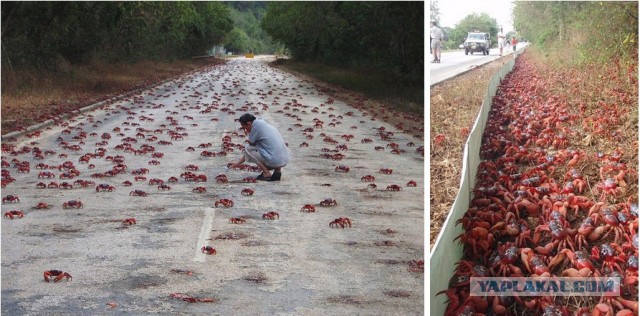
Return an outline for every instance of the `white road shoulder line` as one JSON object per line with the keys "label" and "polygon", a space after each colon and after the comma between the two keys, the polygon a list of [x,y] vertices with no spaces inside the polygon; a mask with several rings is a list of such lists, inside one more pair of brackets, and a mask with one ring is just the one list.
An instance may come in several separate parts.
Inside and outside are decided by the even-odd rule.
{"label": "white road shoulder line", "polygon": [[207,239],[209,239],[210,233],[213,227],[213,220],[215,216],[215,209],[209,207],[204,209],[205,214],[198,239],[195,249],[195,255],[193,260],[197,262],[205,262],[207,255],[201,251],[201,247],[209,245]]}

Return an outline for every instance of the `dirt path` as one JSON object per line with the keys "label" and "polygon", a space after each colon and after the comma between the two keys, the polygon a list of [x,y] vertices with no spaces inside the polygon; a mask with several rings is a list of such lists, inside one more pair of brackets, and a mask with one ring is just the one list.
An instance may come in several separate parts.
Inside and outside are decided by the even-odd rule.
{"label": "dirt path", "polygon": [[[332,103],[310,83],[268,67],[263,59],[241,59],[180,79],[121,103],[113,104],[68,121],[69,127],[55,126],[35,138],[3,144],[3,162],[14,159],[30,162],[30,173],[18,173],[14,163],[7,169],[16,181],[3,188],[1,196],[14,195],[21,199],[18,204],[2,204],[2,211],[23,210],[24,218],[2,220],[2,313],[27,315],[136,313],[185,314],[302,314],[307,315],[352,314],[366,315],[383,314],[415,315],[423,313],[424,274],[410,271],[412,260],[422,260],[424,252],[424,158],[416,150],[421,141],[338,101]],[[226,164],[241,154],[238,149],[224,157],[201,157],[202,150],[221,152],[222,138],[229,135],[233,144],[244,144],[245,137],[234,134],[240,126],[234,120],[245,112],[251,112],[277,127],[289,145],[292,159],[279,182],[241,183],[242,178],[256,176],[256,172],[226,169]],[[71,182],[80,179],[115,186],[115,192],[95,192],[95,184],[86,188],[60,189],[36,189],[37,182]],[[71,160],[81,175],[75,179],[59,180],[61,170],[36,170],[37,162],[55,166]],[[92,178],[91,174],[104,173],[115,166],[106,156],[123,155],[128,172],[107,178]],[[133,138],[132,147],[139,150],[144,143],[165,155],[154,159],[150,153],[139,155],[115,149],[128,137]],[[57,283],[44,283],[42,272],[53,268],[69,272],[74,279]],[[57,152],[38,160],[31,151],[15,155],[5,151],[10,144]],[[200,168],[192,172],[208,176],[206,183],[193,183],[179,177],[190,163]],[[334,150],[338,144],[348,146],[341,161],[321,158],[322,148]],[[169,296],[174,292],[200,298],[215,298],[214,302],[189,303]],[[92,153],[99,147],[106,148],[105,157],[92,158],[87,165],[77,162],[83,154]],[[339,217],[351,218],[353,228],[329,228],[329,222]],[[135,182],[131,170],[148,167],[147,181]],[[163,192],[147,182],[154,177],[165,181],[172,189]],[[234,200],[233,208],[213,208],[213,203],[223,197]],[[63,209],[61,203],[79,199],[85,206],[81,209]],[[378,189],[368,188],[361,176],[374,175]],[[168,132],[184,127],[183,140],[172,140]],[[263,212],[276,211],[281,217],[273,221],[261,219]],[[337,200],[337,207],[317,206],[325,197]],[[61,147],[57,137],[82,149],[73,151]],[[107,145],[95,146],[104,132],[112,135]],[[214,246],[217,255],[202,255],[200,247]],[[304,204],[316,204],[315,213],[299,212]],[[40,171],[51,171],[57,179],[38,179]],[[32,209],[40,201],[54,206],[47,210]],[[238,225],[229,223],[231,217],[243,217],[247,223]],[[129,196],[131,190],[146,190],[147,197]],[[214,178],[225,173],[230,183],[218,184]],[[395,133],[387,140],[381,140],[379,129]],[[120,220],[135,217],[137,224],[125,227]],[[334,171],[337,165],[349,166],[347,174]],[[401,192],[384,190],[391,184],[402,186]],[[254,189],[254,196],[240,195],[243,188]],[[191,193],[196,186],[205,186],[207,193]],[[324,121],[323,128],[314,128],[314,117]],[[392,154],[390,144],[397,143],[401,154]],[[394,169],[391,175],[377,173],[382,168]],[[76,139],[84,130],[87,134],[82,144]],[[417,182],[417,187],[407,187],[409,180]],[[177,183],[166,182],[171,177],[180,178]],[[132,181],[132,187],[122,186],[123,181]],[[158,160],[160,165],[149,165],[149,160]],[[338,142],[334,144],[323,141],[328,137]],[[211,142],[212,148],[197,148]],[[349,141],[341,136],[354,135]],[[367,137],[372,143],[360,142]]]}

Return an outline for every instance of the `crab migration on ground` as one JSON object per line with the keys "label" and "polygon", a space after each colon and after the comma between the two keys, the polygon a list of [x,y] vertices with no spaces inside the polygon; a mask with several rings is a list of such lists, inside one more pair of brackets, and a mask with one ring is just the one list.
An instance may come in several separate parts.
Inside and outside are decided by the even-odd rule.
{"label": "crab migration on ground", "polygon": [[[570,94],[561,96],[550,90],[553,75],[543,77],[524,55],[517,60],[514,70],[503,80],[493,101],[480,150],[480,163],[469,209],[457,222],[465,232],[456,238],[464,247],[464,256],[457,264],[448,289],[435,289],[449,298],[445,315],[474,315],[480,314],[516,315],[638,315],[638,227],[637,126],[625,131],[628,120],[633,122],[633,107],[637,108],[637,91],[624,92],[622,79],[612,74],[615,81],[594,104],[574,103]],[[502,277],[516,276],[533,277],[557,276],[568,277],[584,277],[589,276],[618,277],[622,280],[620,296],[584,297],[550,296],[528,297],[511,296],[481,297],[469,295],[470,277]],[[575,77],[570,84],[575,87],[579,86]]]}
{"label": "crab migration on ground", "polygon": [[[206,312],[233,313],[235,306],[243,305],[247,313],[365,313],[383,311],[411,314],[423,312],[424,151],[415,135],[423,132],[387,124],[385,117],[402,115],[383,107],[376,111],[364,110],[365,96],[353,105],[334,99],[318,89],[314,83],[268,67],[264,58],[235,60],[196,71],[118,101],[109,102],[93,110],[64,119],[55,118],[52,126],[2,141],[2,207],[5,215],[2,225],[2,312],[27,314],[40,313],[103,313],[105,309],[142,313]],[[226,166],[240,155],[246,139],[236,119],[247,111],[279,128],[293,156],[278,182],[255,181],[259,169],[246,163],[233,171]],[[346,304],[329,299],[349,295],[366,298],[367,304]],[[406,114],[406,121],[422,120]],[[253,281],[260,274],[260,282]]]}

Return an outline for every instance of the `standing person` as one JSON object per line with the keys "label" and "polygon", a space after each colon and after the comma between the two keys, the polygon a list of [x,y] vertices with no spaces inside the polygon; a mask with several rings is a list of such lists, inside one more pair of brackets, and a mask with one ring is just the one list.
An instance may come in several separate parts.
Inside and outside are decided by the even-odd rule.
{"label": "standing person", "polygon": [[513,38],[512,36],[511,44],[513,48],[513,51],[515,54],[517,42],[515,35]]}
{"label": "standing person", "polygon": [[[243,151],[243,155],[239,160],[228,165],[229,168],[236,168],[246,161],[253,162],[261,169],[262,173],[256,177],[256,180],[273,181],[280,181],[281,177],[281,168],[285,166],[289,160],[288,150],[284,141],[277,129],[261,119],[257,119],[253,115],[246,113],[239,118],[240,125],[248,136],[248,145]],[[269,170],[274,170],[272,175]]]}
{"label": "standing person", "polygon": [[437,27],[437,22],[435,21],[431,21],[431,24],[430,35],[432,39],[431,42],[431,47],[434,58],[432,62],[436,63],[440,63],[441,53],[441,42],[444,36],[444,35],[441,29]]}
{"label": "standing person", "polygon": [[503,29],[501,28],[499,33],[498,34],[498,43],[500,52],[500,56],[504,55],[503,54],[503,49],[505,45],[505,38],[506,40],[504,33],[503,34]]}

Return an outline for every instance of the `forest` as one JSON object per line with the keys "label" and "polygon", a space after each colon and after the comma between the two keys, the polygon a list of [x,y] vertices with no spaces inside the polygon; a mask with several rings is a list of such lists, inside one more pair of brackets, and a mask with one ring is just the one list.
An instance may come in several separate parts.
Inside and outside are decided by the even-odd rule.
{"label": "forest", "polygon": [[92,2],[2,2],[2,67],[18,68],[27,67],[54,70],[59,63],[81,64],[97,60],[110,63],[131,63],[143,60],[178,60],[206,54],[215,46],[225,46],[226,50],[239,54],[250,52],[262,54],[287,53],[299,60],[320,62],[333,65],[375,68],[420,81],[423,75],[424,4],[420,2],[158,2]]}

